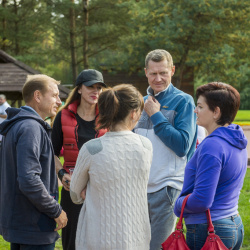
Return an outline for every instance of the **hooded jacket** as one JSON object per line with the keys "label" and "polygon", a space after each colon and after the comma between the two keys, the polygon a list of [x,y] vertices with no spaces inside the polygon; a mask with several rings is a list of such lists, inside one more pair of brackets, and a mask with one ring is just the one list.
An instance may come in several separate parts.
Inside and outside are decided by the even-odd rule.
{"label": "hooded jacket", "polygon": [[226,127],[220,127],[215,130],[202,141],[199,145],[193,156],[187,165],[185,171],[183,188],[180,195],[175,204],[175,214],[180,217],[180,214],[182,203],[186,195],[192,193],[187,202],[184,212],[185,224],[198,224],[207,222],[206,214],[205,211],[209,208],[211,212],[212,221],[225,218],[234,215],[238,213],[238,203],[240,192],[242,188],[247,167],[247,140],[241,127],[234,124],[232,124]]}
{"label": "hooded jacket", "polygon": [[36,112],[29,107],[26,106],[19,109],[11,108],[7,110],[8,117],[0,126],[0,133],[4,135],[0,155],[1,166],[0,171],[0,233],[6,241],[14,243],[36,245],[51,244],[55,242],[59,237],[58,233],[54,231],[56,224],[54,219],[60,215],[62,210],[57,201],[58,195],[58,191],[57,178],[55,169],[53,148],[50,139],[51,128]]}

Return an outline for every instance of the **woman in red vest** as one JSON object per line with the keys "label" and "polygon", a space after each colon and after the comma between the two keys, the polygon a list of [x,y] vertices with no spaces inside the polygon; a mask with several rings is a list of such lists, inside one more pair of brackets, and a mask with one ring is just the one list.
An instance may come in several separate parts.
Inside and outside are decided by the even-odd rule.
{"label": "woman in red vest", "polygon": [[[102,74],[98,71],[93,69],[88,69],[82,71],[78,76],[75,84],[76,86],[69,95],[64,106],[59,111],[53,123],[52,137],[52,141],[55,154],[56,170],[63,186],[61,193],[61,205],[68,217],[68,224],[62,231],[62,244],[64,250],[75,250],[75,241],[77,224],[78,218],[82,205],[76,205],[71,200],[69,192],[71,177],[70,173],[74,170],[75,165],[79,151],[83,144],[92,139],[103,135],[107,131],[102,129],[98,131],[95,128],[97,124],[98,112],[97,102],[103,87],[107,85],[104,83]],[[64,152],[64,164],[62,166],[58,157],[63,146]]]}

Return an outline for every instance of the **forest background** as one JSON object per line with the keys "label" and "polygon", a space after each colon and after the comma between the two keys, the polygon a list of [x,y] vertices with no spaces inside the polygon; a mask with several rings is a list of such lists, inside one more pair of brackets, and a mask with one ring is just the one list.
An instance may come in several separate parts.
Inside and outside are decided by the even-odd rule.
{"label": "forest background", "polygon": [[250,110],[250,69],[249,65],[250,55],[249,49],[250,39],[250,0],[77,0],[0,0],[0,48],[14,57],[41,72],[60,80],[63,84],[72,85],[78,74],[82,69],[93,68],[115,74],[120,71],[132,74],[144,75],[144,64],[145,56],[149,51],[159,48],[168,50],[172,54],[176,68],[176,77],[175,86],[180,89],[183,79],[192,73],[194,90],[200,85],[212,81],[220,81],[228,83],[237,88],[241,95],[241,109]]}
{"label": "forest background", "polygon": [[[12,56],[44,74],[51,76],[67,85],[73,85],[74,81],[81,70],[87,68],[94,68],[114,74],[120,71],[125,72],[129,75],[133,74],[144,75],[144,62],[146,54],[151,50],[161,48],[169,51],[173,57],[176,68],[176,79],[175,86],[180,88],[184,78],[188,78],[188,74],[192,74],[194,90],[200,85],[212,81],[220,81],[228,83],[237,88],[241,95],[241,110],[250,110],[250,52],[249,48],[250,40],[250,0],[245,0],[0,0],[0,48]],[[250,221],[249,208],[250,173],[248,169],[240,199],[240,204],[239,208],[245,225],[245,236],[243,249],[250,249],[250,231],[248,227]],[[0,249],[9,249],[9,244],[0,237]],[[248,112],[243,120],[247,122],[250,117]],[[58,250],[62,244],[58,241]]]}

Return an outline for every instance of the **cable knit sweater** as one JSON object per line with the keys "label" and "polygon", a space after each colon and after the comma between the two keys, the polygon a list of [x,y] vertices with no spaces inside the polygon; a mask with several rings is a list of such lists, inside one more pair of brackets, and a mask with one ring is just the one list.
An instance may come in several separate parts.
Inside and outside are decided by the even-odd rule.
{"label": "cable knit sweater", "polygon": [[128,131],[123,131],[119,132],[108,132],[103,137],[89,141],[81,147],[71,182],[70,193],[73,202],[78,204],[84,202],[80,195],[81,191],[87,186],[86,199],[82,207],[78,222],[76,241],[76,249],[93,250],[99,249],[112,250],[142,250],[149,249],[150,237],[150,226],[147,203],[147,185],[152,157],[152,146],[150,141],[146,138]]}

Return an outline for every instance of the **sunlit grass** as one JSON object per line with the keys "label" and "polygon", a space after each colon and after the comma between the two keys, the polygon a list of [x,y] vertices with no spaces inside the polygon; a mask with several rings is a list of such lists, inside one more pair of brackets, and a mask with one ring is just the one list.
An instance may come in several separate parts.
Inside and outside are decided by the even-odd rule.
{"label": "sunlit grass", "polygon": [[241,191],[239,202],[239,212],[243,222],[245,234],[244,239],[243,245],[243,249],[250,249],[250,227],[249,229],[250,221],[250,212],[249,214],[250,208],[249,210],[250,204],[250,169],[247,169],[247,172],[245,178],[243,187]]}
{"label": "sunlit grass", "polygon": [[235,122],[239,121],[244,122],[248,122],[250,125],[250,110],[239,110],[237,113],[237,114],[234,121]]}

